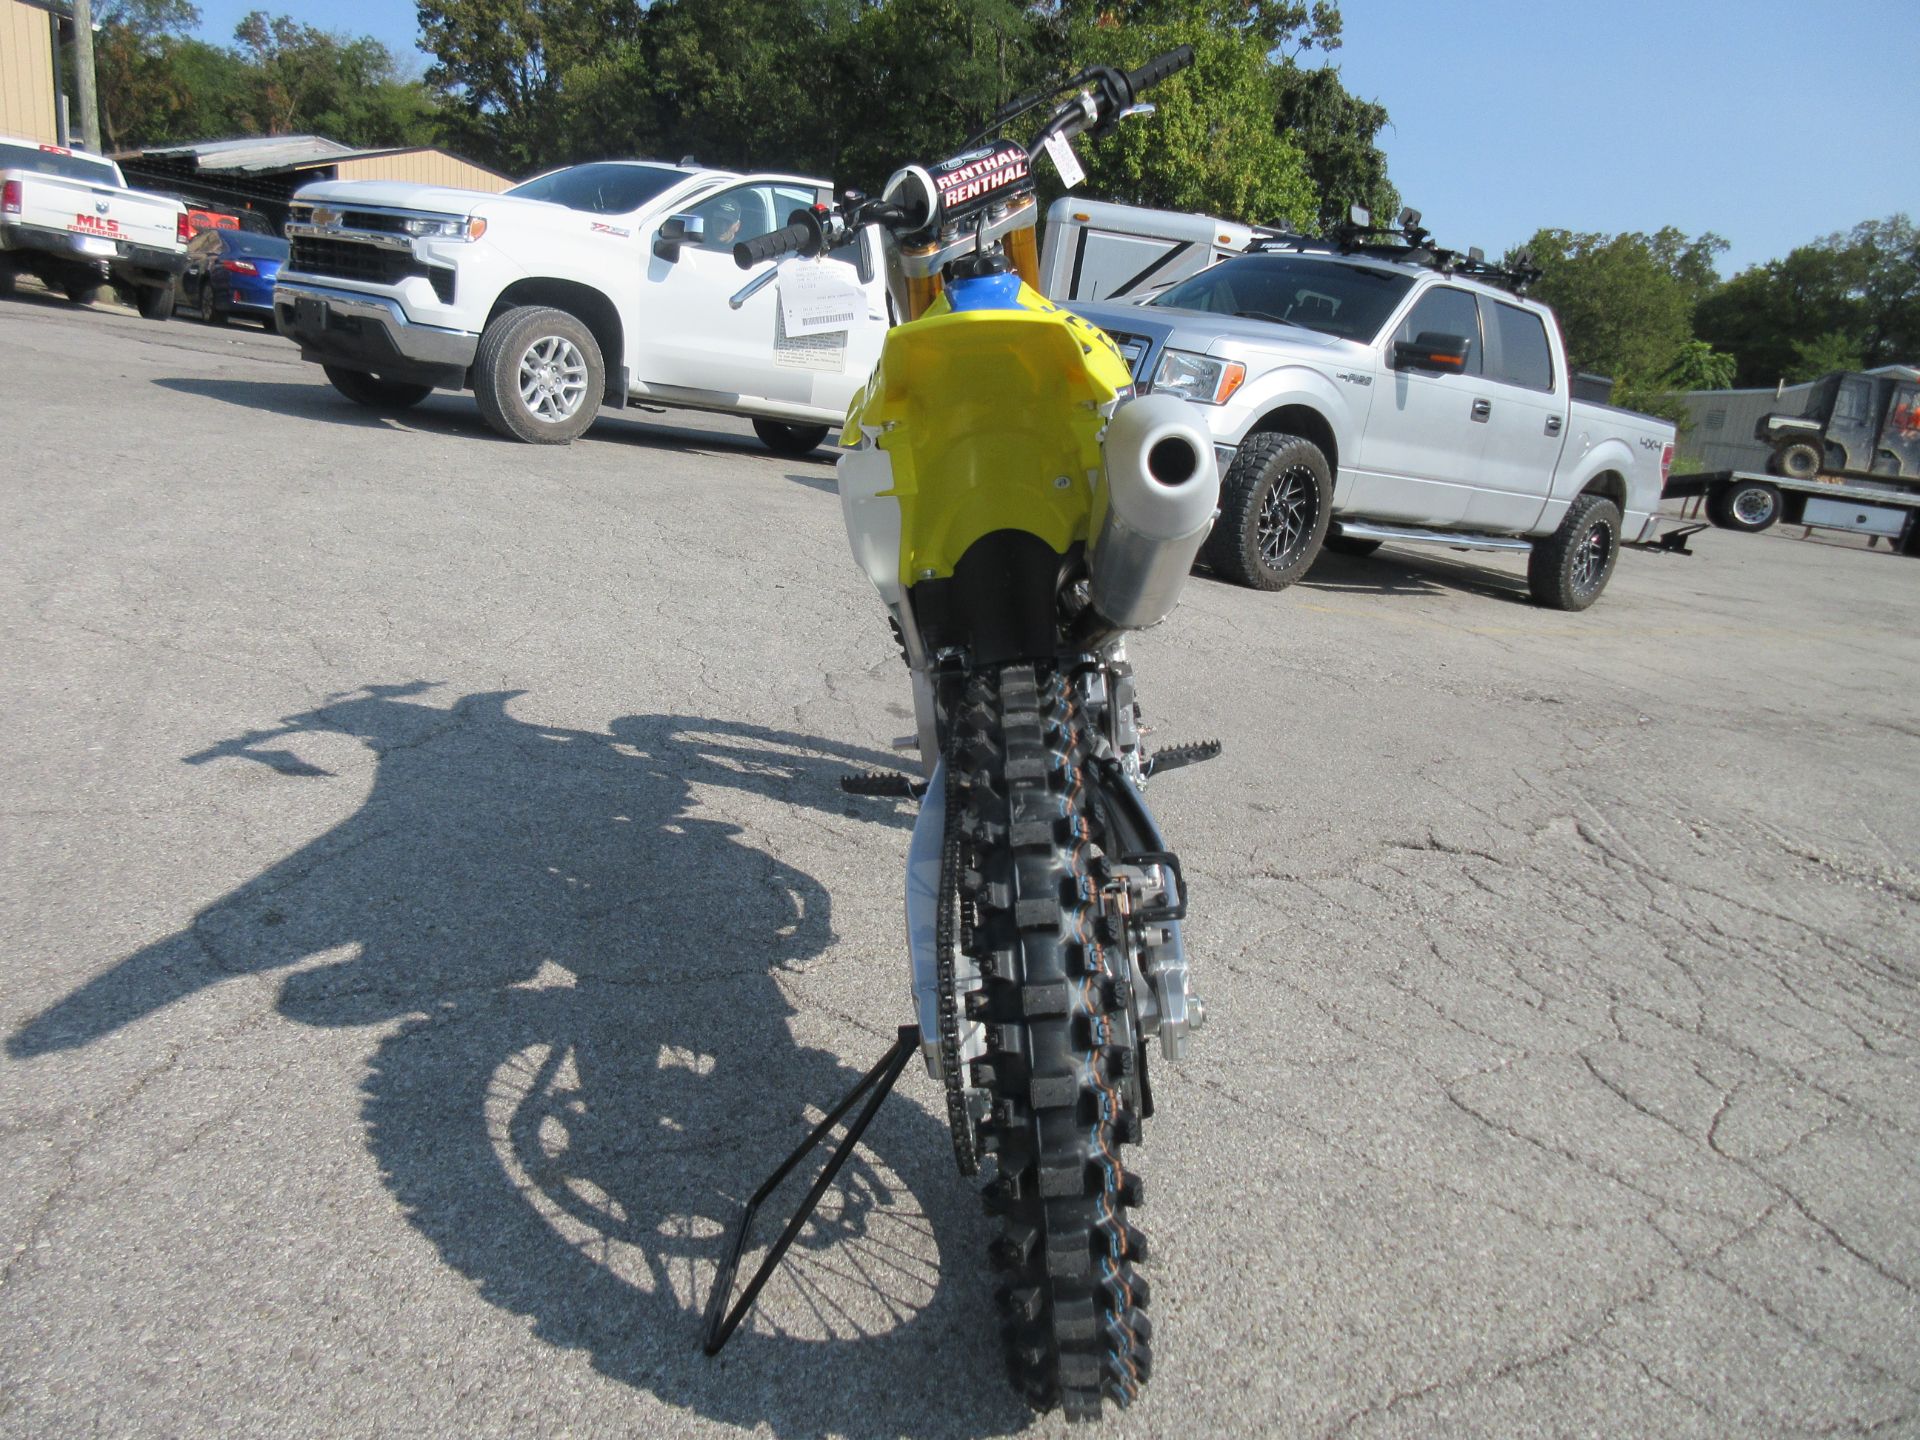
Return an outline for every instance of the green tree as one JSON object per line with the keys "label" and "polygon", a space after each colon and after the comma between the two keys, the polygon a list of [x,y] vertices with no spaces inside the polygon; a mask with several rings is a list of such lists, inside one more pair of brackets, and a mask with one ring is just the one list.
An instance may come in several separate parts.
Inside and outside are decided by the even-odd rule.
{"label": "green tree", "polygon": [[1809,341],[1795,340],[1792,345],[1794,360],[1780,378],[1789,383],[1798,383],[1837,371],[1853,371],[1868,368],[1865,356],[1858,339],[1842,331],[1835,331]]}
{"label": "green tree", "polygon": [[100,113],[102,142],[109,151],[128,149],[169,135],[169,120],[191,101],[170,61],[186,33],[199,22],[199,10],[185,0],[103,0],[92,9],[98,31],[94,39],[96,89]]}
{"label": "green tree", "polygon": [[1714,283],[1713,258],[1726,244],[1711,232],[1692,239],[1669,227],[1651,236],[1636,232],[1613,234],[1542,230],[1527,245],[1542,273],[1533,294],[1555,308],[1573,369],[1613,376],[1616,402],[1669,414],[1675,407],[1662,397],[1675,390],[1701,387],[1697,380],[1725,378],[1731,360],[1710,347],[1695,348],[1692,321],[1699,295]]}
{"label": "green tree", "polygon": [[628,0],[418,0],[417,10],[423,46],[437,57],[425,78],[448,102],[450,124],[465,150],[509,173],[523,173],[571,160],[566,81],[572,72],[590,73],[635,38],[651,14]]}
{"label": "green tree", "polygon": [[1330,66],[1309,68],[1288,63],[1274,72],[1276,129],[1299,146],[1318,196],[1318,219],[1322,232],[1344,220],[1353,205],[1361,205],[1383,220],[1396,215],[1402,205],[1398,191],[1388,179],[1386,157],[1377,144],[1377,136],[1390,122],[1385,107],[1361,100],[1346,90],[1337,69]]}
{"label": "green tree", "polygon": [[870,191],[902,164],[931,162],[953,153],[1004,104],[1044,83],[1055,71],[1043,26],[1032,7],[1015,0],[890,0],[887,4],[850,6],[851,22],[828,31],[822,72],[830,77],[824,91],[830,101],[819,128],[826,147],[817,169]]}
{"label": "green tree", "polygon": [[1701,336],[1739,356],[1739,384],[1755,387],[1802,380],[1833,370],[1911,361],[1920,356],[1920,235],[1906,214],[1897,214],[1792,250],[1787,256],[1741,272],[1702,301],[1697,321]]}
{"label": "green tree", "polygon": [[1123,125],[1110,137],[1086,144],[1089,193],[1136,204],[1204,212],[1257,223],[1307,225],[1315,218],[1319,200],[1302,151],[1291,137],[1277,133],[1274,118],[1276,54],[1290,57],[1338,36],[1338,11],[1332,5],[1269,4],[1240,0],[1068,0],[1051,19],[1051,29],[1065,58],[1075,67],[1095,63],[1131,68],[1183,42],[1194,46],[1194,66],[1153,92],[1156,114],[1150,124]]}
{"label": "green tree", "polygon": [[1736,370],[1735,357],[1715,350],[1705,341],[1693,339],[1684,342],[1660,381],[1661,388],[1668,392],[1676,392],[1728,388],[1732,386]]}
{"label": "green tree", "polygon": [[438,106],[423,84],[403,72],[392,54],[376,40],[329,33],[256,10],[235,29],[238,48],[214,46],[188,36],[201,17],[188,0],[104,0],[97,5],[96,72],[105,142],[113,149],[245,135],[314,132],[364,146],[422,144],[438,138]]}
{"label": "green tree", "polygon": [[438,108],[422,84],[403,74],[393,54],[378,40],[332,33],[255,10],[241,20],[234,31],[250,92],[250,130],[267,134],[316,133],[361,147],[396,146],[430,143],[436,137]]}

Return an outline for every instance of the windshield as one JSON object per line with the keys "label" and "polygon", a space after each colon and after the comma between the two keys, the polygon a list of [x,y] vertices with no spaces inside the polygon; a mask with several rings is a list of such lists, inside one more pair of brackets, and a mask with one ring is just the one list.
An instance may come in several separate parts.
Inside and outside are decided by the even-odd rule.
{"label": "windshield", "polygon": [[115,188],[122,188],[112,163],[96,157],[61,153],[55,150],[10,143],[0,143],[0,169],[24,169]]}
{"label": "windshield", "polygon": [[1287,323],[1346,339],[1371,342],[1412,285],[1414,278],[1392,270],[1298,255],[1238,256],[1200,273],[1152,299],[1150,305],[1230,315]]}
{"label": "windshield", "polygon": [[559,204],[575,210],[605,214],[628,213],[688,177],[684,171],[666,167],[620,162],[601,162],[577,166],[547,174],[507,190],[506,195]]}

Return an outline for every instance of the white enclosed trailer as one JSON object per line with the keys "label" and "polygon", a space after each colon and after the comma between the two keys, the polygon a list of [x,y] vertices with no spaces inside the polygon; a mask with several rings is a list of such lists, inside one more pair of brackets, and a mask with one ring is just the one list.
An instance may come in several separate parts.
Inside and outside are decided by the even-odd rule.
{"label": "white enclosed trailer", "polygon": [[1068,196],[1054,203],[1047,215],[1041,268],[1044,293],[1052,300],[1120,300],[1143,297],[1243,251],[1257,237],[1274,232],[1213,217],[1147,209]]}

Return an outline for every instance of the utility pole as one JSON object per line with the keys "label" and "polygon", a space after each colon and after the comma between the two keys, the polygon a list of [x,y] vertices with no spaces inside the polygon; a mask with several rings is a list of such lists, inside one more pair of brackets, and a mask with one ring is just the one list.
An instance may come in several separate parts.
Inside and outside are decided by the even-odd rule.
{"label": "utility pole", "polygon": [[101,148],[100,130],[95,85],[93,38],[90,0],[72,0],[75,40],[74,68],[81,127],[87,149],[98,154]]}
{"label": "utility pole", "polygon": [[61,18],[57,11],[49,10],[48,18],[50,28],[53,68],[56,130],[56,143],[62,147],[71,146],[68,102],[63,73],[64,65],[62,57]]}

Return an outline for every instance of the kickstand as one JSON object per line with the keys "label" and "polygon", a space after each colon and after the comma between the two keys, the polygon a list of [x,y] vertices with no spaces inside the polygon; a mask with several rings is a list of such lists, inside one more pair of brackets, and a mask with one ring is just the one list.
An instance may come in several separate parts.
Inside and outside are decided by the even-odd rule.
{"label": "kickstand", "polygon": [[[902,1026],[894,1043],[789,1157],[767,1179],[747,1202],[728,1252],[717,1273],[705,1315],[704,1354],[715,1356],[731,1337],[849,1157],[921,1041],[918,1026]],[[819,1146],[851,1108],[869,1091],[873,1092],[811,1188],[730,1312],[725,1310],[758,1208],[810,1152]]]}

